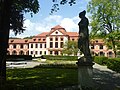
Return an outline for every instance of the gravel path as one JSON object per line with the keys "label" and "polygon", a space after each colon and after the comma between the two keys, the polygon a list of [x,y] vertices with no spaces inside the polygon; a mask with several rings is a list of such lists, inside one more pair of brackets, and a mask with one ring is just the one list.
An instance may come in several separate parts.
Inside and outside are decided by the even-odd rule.
{"label": "gravel path", "polygon": [[97,90],[101,89],[99,90],[120,90],[120,73],[117,73],[109,69],[105,66],[100,66],[102,65],[95,64],[93,67],[93,77],[94,83],[96,88],[100,88]]}

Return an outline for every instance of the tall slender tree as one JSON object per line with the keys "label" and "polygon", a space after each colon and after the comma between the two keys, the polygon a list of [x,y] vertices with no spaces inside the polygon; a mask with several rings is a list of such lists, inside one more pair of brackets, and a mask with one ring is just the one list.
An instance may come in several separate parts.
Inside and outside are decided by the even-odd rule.
{"label": "tall slender tree", "polygon": [[116,52],[115,43],[116,39],[115,39],[117,36],[116,37],[114,33],[120,31],[120,0],[91,0],[88,5],[88,12],[90,12],[92,16],[91,19],[92,19],[91,24],[92,28],[91,35],[94,36],[94,35],[99,33],[100,34],[105,37],[103,38],[106,39],[107,39],[107,41],[111,42],[112,48],[114,52],[114,53],[116,57]]}

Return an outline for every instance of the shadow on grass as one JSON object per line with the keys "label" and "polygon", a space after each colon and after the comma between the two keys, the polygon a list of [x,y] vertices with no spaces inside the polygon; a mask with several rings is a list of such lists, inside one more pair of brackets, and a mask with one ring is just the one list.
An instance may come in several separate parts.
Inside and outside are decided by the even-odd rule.
{"label": "shadow on grass", "polygon": [[77,76],[78,78],[77,73],[77,69],[66,69],[50,68],[34,68],[32,69],[11,69],[7,70],[7,82],[5,86],[4,85],[3,89],[0,89],[1,90],[34,90],[32,89],[37,90],[55,90],[56,88],[70,86],[77,85],[78,83]]}
{"label": "shadow on grass", "polygon": [[118,73],[107,71],[105,71],[97,69],[93,69],[93,79],[95,86],[96,87],[100,89],[101,90],[120,90],[120,74]]}

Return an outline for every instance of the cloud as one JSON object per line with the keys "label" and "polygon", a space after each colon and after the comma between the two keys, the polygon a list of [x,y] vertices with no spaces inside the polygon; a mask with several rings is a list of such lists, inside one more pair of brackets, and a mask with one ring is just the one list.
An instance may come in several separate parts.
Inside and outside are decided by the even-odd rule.
{"label": "cloud", "polygon": [[[57,25],[61,25],[62,27],[66,29],[66,31],[70,31],[68,32],[73,31],[78,31],[78,21],[79,21],[78,17],[68,18],[63,18],[62,16],[58,15],[51,15],[45,18],[40,21],[36,22],[32,22],[31,20],[27,19],[25,20],[24,25],[26,28],[26,30],[24,31],[25,32],[19,35],[16,36],[21,38],[35,35],[39,34],[43,32],[48,32],[52,29],[51,28]],[[10,36],[13,36],[14,38],[13,32],[10,32]]]}

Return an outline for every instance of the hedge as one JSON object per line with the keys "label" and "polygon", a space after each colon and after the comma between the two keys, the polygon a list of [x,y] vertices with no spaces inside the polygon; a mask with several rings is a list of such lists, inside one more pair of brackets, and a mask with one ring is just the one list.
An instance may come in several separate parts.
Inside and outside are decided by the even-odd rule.
{"label": "hedge", "polygon": [[93,61],[101,65],[106,65],[108,61],[108,57],[105,57],[101,56],[103,57],[96,56],[95,55],[93,59],[95,60]]}
{"label": "hedge", "polygon": [[76,56],[58,56],[48,55],[44,55],[42,56],[48,60],[68,60],[75,61],[79,58]]}
{"label": "hedge", "polygon": [[32,56],[30,55],[7,55],[7,61],[19,61],[32,60]]}
{"label": "hedge", "polygon": [[110,58],[112,59],[108,59],[107,67],[112,70],[117,72],[120,73],[120,58]]}

